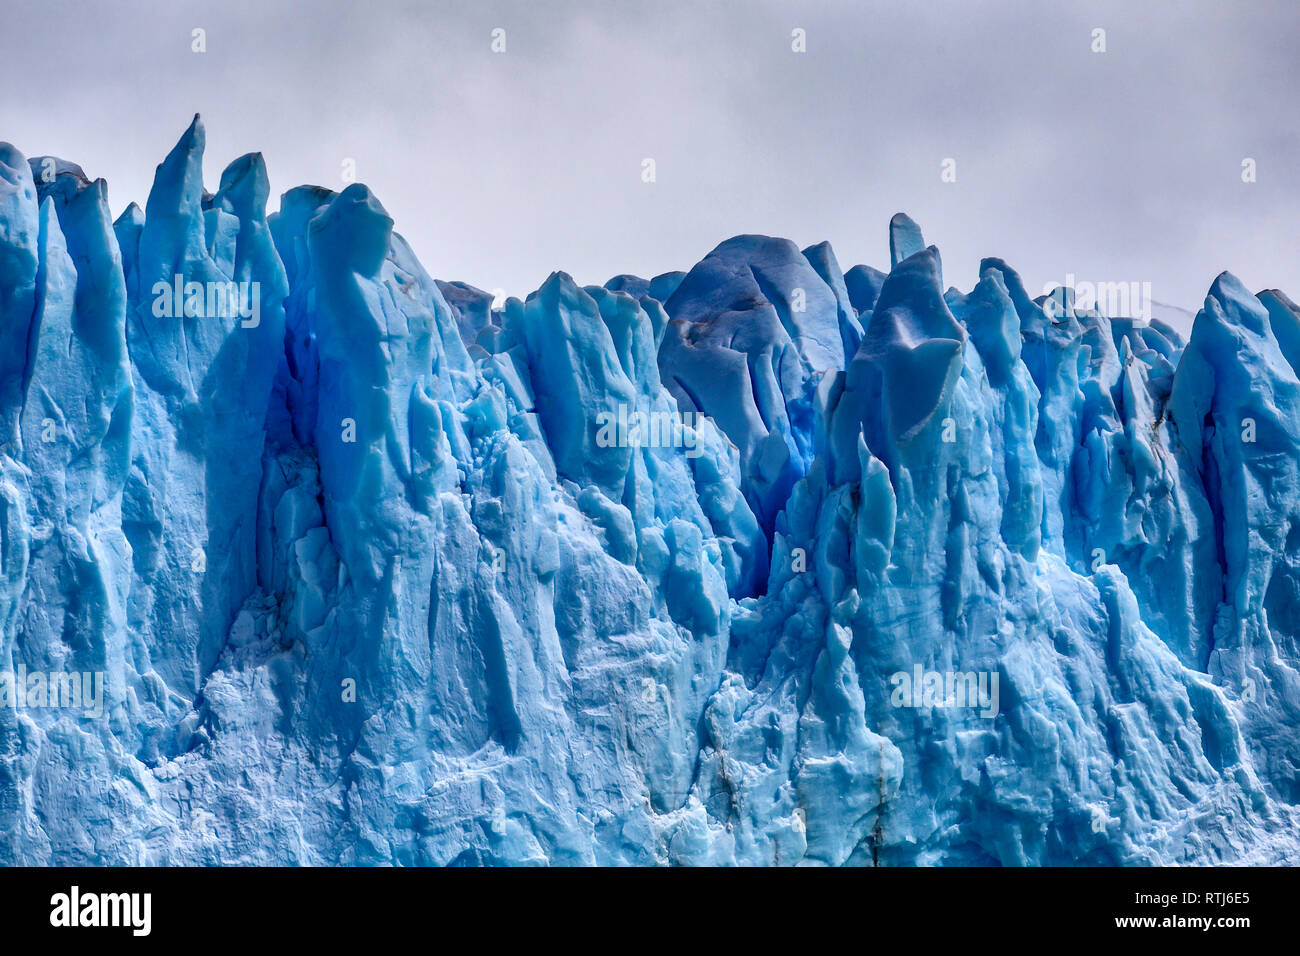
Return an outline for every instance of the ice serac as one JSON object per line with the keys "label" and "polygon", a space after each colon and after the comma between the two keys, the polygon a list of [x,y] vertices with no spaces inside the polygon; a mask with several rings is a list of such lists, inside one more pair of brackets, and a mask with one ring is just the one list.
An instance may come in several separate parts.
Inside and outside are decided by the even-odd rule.
{"label": "ice serac", "polygon": [[822,280],[832,291],[835,296],[838,310],[838,319],[843,345],[843,353],[846,358],[855,354],[863,336],[863,329],[851,300],[844,276],[828,242],[823,242],[803,250],[804,255]]}
{"label": "ice serac", "polygon": [[28,368],[21,422],[23,456],[34,511],[54,523],[39,530],[28,571],[28,587],[33,598],[22,628],[71,637],[70,646],[45,648],[48,663],[64,663],[64,655],[84,657],[82,662],[111,667],[118,696],[123,688],[122,644],[129,550],[121,530],[120,497],[129,464],[129,442],[133,397],[124,331],[126,297],[120,259],[110,219],[104,180],[89,182],[75,165],[56,169],[40,158],[30,161],[38,182],[42,266],[38,274],[38,301],[28,342]]}
{"label": "ice serac", "polygon": [[35,185],[26,158],[6,142],[0,148],[0,199],[4,219],[0,219],[0,236],[4,241],[0,268],[0,332],[5,337],[0,369],[3,373],[0,385],[5,417],[2,422],[7,452],[15,441],[16,414],[22,403],[22,389],[27,377],[27,344],[35,306],[40,237],[39,215]]}
{"label": "ice serac", "polygon": [[[583,286],[561,271],[523,299],[431,279],[367,186],[292,188],[267,218],[267,172],[256,154],[235,160],[210,195],[202,183],[203,126],[196,120],[158,170],[148,202],[109,222],[107,187],[67,161],[0,151],[0,571],[0,863],[1039,865],[1287,862],[1300,848],[1300,681],[1300,317],[1283,292],[1251,294],[1227,273],[1215,281],[1186,341],[1167,323],[1079,308],[1070,288],[1033,298],[1008,263],[986,258],[971,291],[946,290],[939,253],[903,214],[889,222],[890,270],[840,269],[830,245],[736,236],[688,271]],[[100,674],[99,706],[71,702],[14,693],[17,674]]]}
{"label": "ice serac", "polygon": [[[265,220],[267,174],[259,156],[245,156],[227,167],[216,195],[206,196],[201,177],[205,133],[198,117],[158,169],[142,223],[130,252],[136,289],[127,304],[126,333],[135,385],[132,458],[123,499],[123,530],[131,544],[134,573],[129,624],[148,649],[149,666],[170,692],[192,701],[218,657],[239,606],[257,584],[255,549],[257,492],[266,408],[284,334],[283,301],[288,287]],[[127,223],[118,232],[134,233]]]}
{"label": "ice serac", "polygon": [[865,319],[873,309],[887,274],[866,265],[858,264],[844,273],[845,286],[851,304],[859,315],[861,324],[865,324]]}
{"label": "ice serac", "polygon": [[1208,639],[1210,673],[1242,693],[1243,721],[1251,727],[1250,742],[1276,791],[1290,801],[1298,793],[1295,771],[1300,764],[1300,750],[1292,735],[1266,729],[1283,714],[1282,722],[1295,721],[1300,688],[1297,601],[1300,591],[1296,554],[1300,541],[1300,385],[1274,331],[1273,315],[1287,338],[1285,302],[1266,293],[1266,303],[1255,297],[1229,272],[1217,277],[1195,322],[1175,378],[1170,399],[1171,417],[1190,462],[1197,468],[1215,521],[1216,559],[1222,570],[1222,597]]}
{"label": "ice serac", "polygon": [[843,307],[843,301],[791,241],[760,236],[741,236],[723,243],[687,274],[665,304],[669,320],[659,355],[665,383],[681,408],[709,416],[740,451],[743,490],[763,528],[769,533],[793,483],[806,472],[812,460],[813,398],[821,374],[844,366],[845,340],[853,337],[857,321]]}
{"label": "ice serac", "polygon": [[919,225],[904,213],[898,213],[891,219],[889,230],[891,269],[897,267],[900,263],[923,250],[926,246]]}

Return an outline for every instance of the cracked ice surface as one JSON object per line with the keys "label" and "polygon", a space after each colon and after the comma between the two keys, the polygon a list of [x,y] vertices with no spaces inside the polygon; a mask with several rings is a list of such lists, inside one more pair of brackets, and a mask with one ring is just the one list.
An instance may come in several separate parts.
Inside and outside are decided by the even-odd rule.
{"label": "cracked ice surface", "polygon": [[[839,266],[830,247],[750,235],[729,239],[687,272],[583,287],[558,271],[525,302],[430,278],[366,187],[291,189],[269,220],[267,172],[256,154],[234,161],[212,195],[202,185],[203,126],[197,119],[160,166],[148,203],[110,222],[105,187],[72,164],[0,147],[0,604],[0,863],[1115,864],[1286,861],[1300,842],[1300,381],[1300,310],[1280,291],[1252,295],[1228,273],[1216,278],[1186,342],[1170,326],[1075,309],[1069,291],[1033,298],[1007,263],[987,258],[970,293],[944,288],[940,256],[905,215],[890,223],[891,270]],[[102,709],[45,706],[16,675],[102,674]],[[256,287],[256,314],[160,309],[158,288]],[[970,675],[997,689],[995,704],[899,695],[898,675]],[[656,440],[601,429],[609,422],[678,422]]]}

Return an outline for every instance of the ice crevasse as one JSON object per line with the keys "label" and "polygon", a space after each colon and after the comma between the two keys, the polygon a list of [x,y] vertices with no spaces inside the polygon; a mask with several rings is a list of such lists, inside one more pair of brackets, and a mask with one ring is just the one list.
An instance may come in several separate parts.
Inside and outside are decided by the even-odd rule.
{"label": "ice crevasse", "polygon": [[39,864],[1116,864],[1289,862],[1300,841],[1300,310],[1280,291],[1251,294],[1228,272],[1215,279],[1186,341],[1169,326],[1076,307],[1069,289],[1033,297],[1007,263],[986,258],[972,291],[945,290],[939,253],[905,215],[890,223],[890,270],[840,267],[831,248],[748,234],[725,241],[689,271],[583,287],[561,271],[521,302],[429,277],[367,187],[291,189],[268,218],[268,178],[260,155],[236,159],[210,194],[201,180],[204,129],[197,118],[159,168],[147,204],[111,221],[106,187],[69,162],[0,149],[0,863]]}

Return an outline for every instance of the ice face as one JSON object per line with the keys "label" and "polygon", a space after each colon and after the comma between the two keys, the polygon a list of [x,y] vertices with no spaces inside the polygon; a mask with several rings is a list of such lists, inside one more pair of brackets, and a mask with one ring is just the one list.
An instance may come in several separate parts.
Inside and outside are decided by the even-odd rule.
{"label": "ice face", "polygon": [[1033,299],[1007,263],[987,258],[971,291],[945,290],[939,253],[901,213],[889,223],[890,271],[839,266],[830,247],[750,235],[727,240],[689,271],[582,286],[560,271],[524,301],[429,277],[367,187],[291,189],[268,219],[266,170],[256,154],[235,160],[211,195],[201,181],[204,130],[197,118],[159,169],[149,201],[110,223],[105,185],[68,162],[0,149],[0,776],[0,863],[1138,864],[1283,861],[1299,847],[1300,700],[1300,310],[1280,291],[1252,295],[1227,273],[1216,279],[1186,341],[1166,323],[1076,308],[1071,289]]}

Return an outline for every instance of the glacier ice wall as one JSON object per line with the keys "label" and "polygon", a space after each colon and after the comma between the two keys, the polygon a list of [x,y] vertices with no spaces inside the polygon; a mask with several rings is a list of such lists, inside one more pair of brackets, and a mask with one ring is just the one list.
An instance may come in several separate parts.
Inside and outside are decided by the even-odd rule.
{"label": "glacier ice wall", "polygon": [[[110,221],[105,186],[69,163],[0,145],[0,779],[0,862],[39,864],[1138,864],[1288,861],[1300,843],[1300,309],[1275,290],[1253,296],[1229,273],[1215,279],[1186,343],[1168,326],[1076,308],[1071,289],[1033,298],[1007,263],[987,258],[970,293],[944,288],[940,256],[905,215],[890,222],[890,271],[839,266],[830,247],[739,235],[687,271],[581,287],[561,272],[522,302],[428,276],[369,189],[294,188],[267,218],[268,180],[260,155],[236,159],[212,194],[202,185],[203,128],[198,118],[159,167],[147,204]],[[97,708],[56,697],[53,682],[84,673],[103,679]]]}

